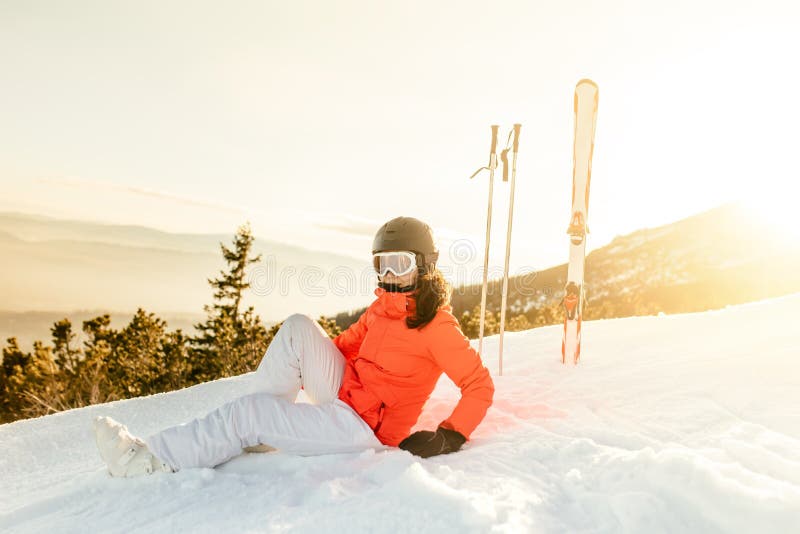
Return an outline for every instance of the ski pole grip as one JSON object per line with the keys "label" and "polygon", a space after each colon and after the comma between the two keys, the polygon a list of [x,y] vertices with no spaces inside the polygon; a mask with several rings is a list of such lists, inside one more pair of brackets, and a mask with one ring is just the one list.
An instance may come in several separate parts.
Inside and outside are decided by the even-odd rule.
{"label": "ski pole grip", "polygon": [[519,141],[520,132],[521,128],[521,124],[514,124],[513,127],[514,134],[513,151],[515,154],[518,153]]}
{"label": "ski pole grip", "polygon": [[491,125],[492,135],[491,147],[490,152],[490,157],[496,153],[496,151],[498,136],[499,125]]}

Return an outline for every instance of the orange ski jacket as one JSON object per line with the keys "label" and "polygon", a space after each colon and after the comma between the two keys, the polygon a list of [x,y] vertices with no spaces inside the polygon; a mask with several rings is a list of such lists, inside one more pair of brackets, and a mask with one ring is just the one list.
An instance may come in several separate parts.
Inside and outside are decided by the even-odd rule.
{"label": "orange ski jacket", "polygon": [[386,445],[396,446],[409,435],[410,430],[416,423],[426,402],[443,372],[461,389],[461,398],[452,413],[441,425],[457,431],[469,439],[470,435],[484,417],[493,399],[494,385],[488,370],[461,330],[450,305],[441,307],[432,321],[420,329],[409,329],[404,319],[415,311],[415,298],[409,293],[389,292],[379,287],[374,292],[377,298],[352,326],[332,340],[346,358],[346,366],[339,398],[352,407],[373,430],[377,438]]}

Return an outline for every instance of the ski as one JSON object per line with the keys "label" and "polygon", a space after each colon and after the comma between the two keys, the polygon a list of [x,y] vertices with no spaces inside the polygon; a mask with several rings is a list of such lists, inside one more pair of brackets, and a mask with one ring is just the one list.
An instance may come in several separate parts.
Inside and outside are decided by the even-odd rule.
{"label": "ski", "polygon": [[583,310],[585,301],[584,274],[586,235],[588,231],[587,221],[591,168],[599,94],[597,85],[592,80],[584,79],[577,83],[574,96],[574,112],[575,116],[573,158],[573,180],[571,214],[567,233],[570,237],[569,259],[563,304],[565,314],[562,345],[562,363],[578,364],[581,348],[581,327]]}

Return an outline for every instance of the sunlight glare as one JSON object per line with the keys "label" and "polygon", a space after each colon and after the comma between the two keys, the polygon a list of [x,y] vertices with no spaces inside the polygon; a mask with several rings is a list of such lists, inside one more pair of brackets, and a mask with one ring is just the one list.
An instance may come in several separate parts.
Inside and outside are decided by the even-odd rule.
{"label": "sunlight glare", "polygon": [[796,184],[785,189],[779,193],[773,191],[771,195],[763,194],[758,194],[742,201],[742,205],[758,220],[766,224],[778,237],[789,239],[792,244],[800,246],[800,225],[797,219],[797,199],[800,189]]}

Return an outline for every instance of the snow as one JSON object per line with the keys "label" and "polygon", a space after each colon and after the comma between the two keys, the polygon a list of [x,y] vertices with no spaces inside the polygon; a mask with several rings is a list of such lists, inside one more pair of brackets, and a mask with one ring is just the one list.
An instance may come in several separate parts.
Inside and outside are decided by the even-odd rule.
{"label": "snow", "polygon": [[[560,364],[560,326],[504,334],[504,376],[496,377],[495,403],[463,451],[422,461],[401,450],[307,457],[277,453],[243,455],[215,469],[195,469],[134,479],[110,479],[96,452],[90,424],[95,414],[111,415],[142,436],[201,414],[241,393],[242,377],[221,380],[170,393],[90,407],[0,426],[0,532],[165,532],[169,531],[300,532],[800,532],[800,336],[792,324],[800,304],[800,294],[704,313],[585,322],[583,360],[576,368]],[[459,394],[456,388],[443,377],[417,427],[430,428],[447,416]],[[496,336],[485,339],[488,368],[497,372]]]}

